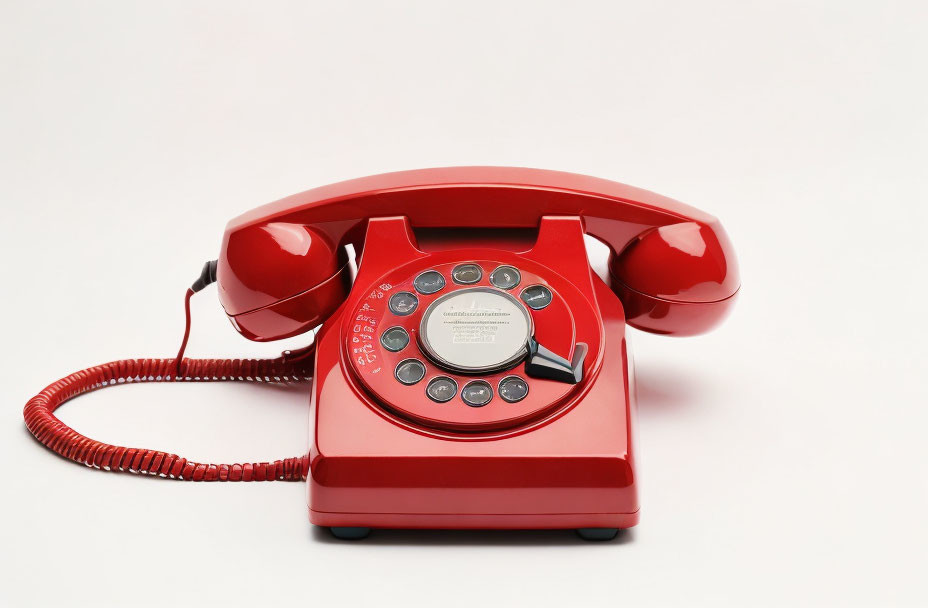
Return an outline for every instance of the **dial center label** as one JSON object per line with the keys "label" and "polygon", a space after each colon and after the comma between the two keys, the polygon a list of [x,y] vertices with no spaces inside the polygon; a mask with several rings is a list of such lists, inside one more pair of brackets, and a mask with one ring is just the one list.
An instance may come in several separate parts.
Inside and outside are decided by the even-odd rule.
{"label": "dial center label", "polygon": [[531,334],[531,319],[525,307],[510,294],[494,289],[480,287],[453,292],[433,302],[422,318],[421,331],[424,349],[440,364],[463,371],[485,371],[510,364],[524,354],[527,342]]}

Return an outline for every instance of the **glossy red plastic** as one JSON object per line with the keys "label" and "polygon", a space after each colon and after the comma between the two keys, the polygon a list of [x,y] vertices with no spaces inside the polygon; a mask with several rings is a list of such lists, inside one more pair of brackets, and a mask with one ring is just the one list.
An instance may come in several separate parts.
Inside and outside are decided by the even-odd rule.
{"label": "glossy red plastic", "polygon": [[[498,167],[453,167],[382,174],[321,187],[260,207],[228,223],[217,270],[221,302],[239,330],[250,339],[274,340],[306,331],[306,322],[289,314],[245,315],[302,294],[335,277],[343,266],[343,245],[353,244],[357,253],[363,249],[367,220],[374,217],[405,216],[413,228],[537,228],[542,215],[582,216],[586,232],[604,242],[612,252],[613,290],[643,296],[633,308],[647,311],[629,320],[639,328],[660,333],[687,335],[704,331],[723,318],[739,285],[737,268],[729,240],[716,218],[674,200],[630,186],[583,175],[534,169]],[[322,317],[342,303],[343,296],[335,289],[319,291],[302,300]],[[677,309],[658,318],[660,308]],[[711,303],[700,307],[689,306],[692,302]]]}
{"label": "glossy red plastic", "polygon": [[[419,323],[424,311],[432,301],[453,291],[478,287],[494,289],[488,279],[493,269],[505,265],[516,266],[521,273],[521,282],[509,292],[516,296],[528,285],[546,285],[554,294],[552,303],[541,310],[531,310],[535,339],[568,360],[572,357],[575,344],[580,341],[590,348],[586,368],[590,369],[601,342],[601,324],[596,311],[590,304],[590,296],[564,277],[537,263],[532,252],[518,254],[486,248],[478,258],[474,249],[465,250],[475,255],[465,259],[461,250],[440,251],[423,257],[410,241],[405,218],[372,219],[369,227],[368,250],[390,249],[391,260],[412,259],[409,263],[390,268],[386,274],[373,279],[369,288],[359,287],[360,301],[345,318],[343,333],[348,365],[366,390],[376,398],[378,405],[406,419],[432,429],[468,432],[457,439],[484,437],[478,433],[510,428],[541,418],[556,409],[581,387],[558,382],[529,380],[531,390],[525,398],[515,403],[475,408],[453,403],[438,405],[427,397],[425,390],[428,380],[438,376],[452,378],[459,388],[478,377],[496,388],[505,377],[520,374],[519,367],[474,376],[448,371],[429,361],[416,346],[419,341]],[[448,285],[434,294],[418,294],[419,306],[413,314],[402,316],[391,315],[386,303],[391,294],[404,291],[414,292],[413,278],[427,270],[438,271],[448,278]],[[398,383],[392,373],[398,363],[410,357],[422,360],[426,368],[425,380],[411,387]],[[560,237],[558,231],[583,233],[577,218],[548,218],[542,222],[539,240],[541,247]],[[390,352],[379,343],[378,336],[390,327],[403,327],[411,337],[409,345],[398,352]],[[450,278],[453,267],[463,262],[479,265],[483,270],[482,280],[468,285],[454,285]]]}
{"label": "glossy red plastic", "polygon": [[684,222],[651,229],[641,234],[619,254],[612,253],[609,260],[610,284],[624,304],[629,323],[639,328],[658,333],[678,335],[694,335],[712,328],[728,314],[740,285],[729,243],[723,229],[693,222]]}
{"label": "glossy red plastic", "polygon": [[[190,297],[212,279],[212,262],[185,296],[186,330],[177,358],[124,360],[82,370],[52,384],[28,402],[23,412],[27,426],[39,441],[65,458],[98,468],[196,481],[300,480],[309,475],[309,517],[314,524],[337,527],[474,528],[626,528],[638,522],[634,386],[625,337],[626,323],[657,333],[687,335],[705,331],[718,323],[731,307],[740,284],[729,240],[714,217],[653,193],[591,177],[533,169],[464,167],[385,174],[323,187],[265,206],[230,222],[218,264],[219,298],[237,330],[254,341],[276,340],[321,326],[313,346],[269,360],[195,360],[182,358],[190,328]],[[120,383],[148,381],[285,381],[306,379],[315,351],[311,446],[305,455],[266,463],[200,464],[163,451],[121,447],[86,438],[59,420],[53,411],[75,395]],[[481,293],[457,298],[464,308],[442,308],[438,336],[455,346],[461,336],[470,354],[487,355],[501,325],[516,321],[503,335],[503,357],[475,367],[430,358],[418,333],[423,312],[443,294],[476,289]],[[439,375],[451,377],[458,387],[476,379],[488,382],[493,393],[486,403],[465,402],[461,393],[439,403],[427,397],[427,381]],[[391,310],[387,303],[393,293],[416,290],[415,278],[428,269],[447,279],[433,294],[419,290],[417,310]],[[583,235],[599,237],[611,249],[608,286],[590,269]],[[416,382],[400,383],[396,365],[408,357],[419,359],[426,374]],[[503,400],[499,382],[513,374],[530,387],[522,399]],[[454,266],[463,263],[481,266],[483,277],[461,286],[452,280]],[[518,285],[492,284],[491,269],[513,265],[522,274]],[[410,339],[404,346],[384,347],[380,336],[389,327],[403,327]],[[360,256],[358,275],[352,286],[346,246],[351,244]],[[519,298],[522,287],[546,287],[548,299]],[[524,361],[528,352],[541,353],[549,367]]]}
{"label": "glossy red plastic", "polygon": [[[325,324],[317,335],[316,381],[312,400],[313,442],[310,453],[309,509],[313,524],[344,527],[539,528],[630,527],[638,520],[637,482],[633,449],[633,395],[629,383],[622,306],[609,289],[590,269],[585,252],[582,221],[575,217],[542,217],[535,246],[521,253],[477,246],[426,253],[417,248],[405,217],[371,220],[356,284],[341,313]],[[425,383],[408,387],[395,381],[373,386],[360,377],[373,366],[383,364],[388,373],[395,361],[380,351],[359,370],[350,347],[358,309],[378,288],[392,294],[406,283],[384,284],[383,276],[397,273],[412,278],[424,268],[443,268],[448,261],[500,260],[526,270],[526,277],[542,277],[570,304],[575,326],[544,315],[547,310],[533,312],[537,336],[556,346],[569,358],[576,339],[589,345],[582,383],[571,385],[529,377],[530,391],[543,397],[525,408],[496,398],[483,408],[470,408],[459,400],[440,405],[418,397]],[[506,372],[526,377],[523,362]],[[435,416],[423,422],[422,411],[430,406]],[[373,324],[375,333],[397,321]]]}
{"label": "glossy red plastic", "polygon": [[[626,348],[625,323],[656,333],[691,335],[717,325],[730,308],[740,283],[729,239],[715,218],[666,197],[632,187],[581,175],[521,168],[460,167],[385,174],[322,187],[262,207],[229,222],[218,267],[220,299],[237,329],[252,340],[271,340],[302,333],[327,317],[318,334],[312,403],[313,438],[310,450],[309,509],[312,523],[340,527],[545,528],[627,528],[638,521],[637,476],[634,453],[634,391]],[[514,405],[498,399],[481,408],[470,408],[459,400],[439,405],[425,397],[425,381],[436,374],[451,375],[459,385],[469,379],[440,368],[424,356],[426,380],[410,387],[395,381],[392,370],[409,352],[391,353],[379,347],[378,334],[393,324],[405,327],[416,350],[417,315],[399,319],[385,308],[390,294],[412,288],[412,280],[424,270],[435,269],[447,277],[455,263],[480,264],[486,276],[493,265],[508,264],[521,269],[527,281],[548,286],[554,295],[549,308],[530,312],[538,340],[569,361],[578,342],[588,345],[581,382],[575,385],[529,377],[530,395]],[[611,249],[608,286],[589,268],[583,234],[595,236]],[[350,244],[360,256],[358,275],[349,294],[344,247]],[[495,385],[507,373],[526,377],[524,361],[512,368],[480,377]],[[422,309],[435,298],[420,294]]]}

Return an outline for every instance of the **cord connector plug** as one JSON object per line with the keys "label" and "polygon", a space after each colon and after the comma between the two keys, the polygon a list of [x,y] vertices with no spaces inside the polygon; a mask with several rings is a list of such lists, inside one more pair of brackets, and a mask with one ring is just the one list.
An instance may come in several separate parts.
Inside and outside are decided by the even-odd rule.
{"label": "cord connector plug", "polygon": [[193,292],[197,292],[203,289],[210,284],[216,282],[217,278],[217,272],[218,260],[213,260],[205,263],[201,271],[199,278],[192,284],[190,288]]}

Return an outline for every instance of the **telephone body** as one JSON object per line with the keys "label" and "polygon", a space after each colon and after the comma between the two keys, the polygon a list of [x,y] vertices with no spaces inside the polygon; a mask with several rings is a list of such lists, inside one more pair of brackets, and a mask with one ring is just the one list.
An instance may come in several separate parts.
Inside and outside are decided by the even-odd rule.
{"label": "telephone body", "polygon": [[[716,218],[658,194],[609,181],[563,172],[507,167],[453,167],[382,174],[317,188],[253,210],[228,223],[218,260],[208,263],[185,296],[187,328],[176,358],[115,361],[76,372],[51,384],[25,404],[24,421],[37,440],[61,456],[93,468],[194,481],[308,481],[308,512],[311,523],[329,527],[340,538],[360,538],[371,528],[575,528],[587,539],[606,539],[638,522],[634,386],[625,337],[626,326],[666,335],[693,335],[715,327],[731,309],[740,285],[732,246]],[[292,381],[313,378],[310,445],[305,455],[270,462],[208,465],[165,452],[109,444],[85,437],[57,418],[54,410],[78,394],[121,383],[155,381]],[[235,328],[249,340],[273,341],[318,329],[310,347],[272,359],[188,359],[183,356],[190,330],[190,297],[215,281],[221,303]],[[601,240],[610,250],[607,282],[591,270],[583,235]],[[359,264],[354,277],[347,247],[352,246]]]}
{"label": "telephone body", "polygon": [[[297,335],[319,325],[311,407],[308,500],[310,522],[349,534],[370,528],[577,528],[591,534],[634,526],[639,518],[635,461],[635,392],[625,336],[626,325],[664,335],[692,335],[712,328],[728,313],[740,285],[729,239],[715,218],[663,196],[614,182],[568,173],[521,168],[457,167],[382,174],[322,187],[261,207],[228,223],[217,271],[220,301],[233,324],[247,339],[266,341]],[[608,284],[590,269],[583,234],[602,240],[611,249]],[[353,283],[345,247],[351,244],[360,260]]]}

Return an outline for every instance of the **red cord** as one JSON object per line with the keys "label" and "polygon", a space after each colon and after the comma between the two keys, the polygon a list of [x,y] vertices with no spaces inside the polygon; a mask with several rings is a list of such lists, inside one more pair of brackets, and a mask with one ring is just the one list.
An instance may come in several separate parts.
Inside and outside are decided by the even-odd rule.
{"label": "red cord", "polygon": [[190,301],[195,292],[192,288],[188,288],[185,294],[184,302],[185,320],[185,328],[181,344],[175,359],[176,363],[175,370],[175,378],[182,378],[181,369],[183,358],[188,342],[191,329],[191,312]]}
{"label": "red cord", "polygon": [[248,381],[281,383],[309,381],[313,373],[314,345],[293,354],[287,353],[276,359],[183,359],[190,331],[190,299],[194,290],[188,290],[185,296],[185,334],[176,359],[136,359],[115,361],[76,372],[50,385],[28,402],[23,410],[27,429],[44,445],[61,456],[93,468],[195,481],[298,481],[306,479],[309,467],[308,455],[269,462],[237,464],[203,464],[160,451],[116,446],[87,438],[59,420],[53,412],[64,403],[81,394],[116,384],[139,382],[192,381]]}

